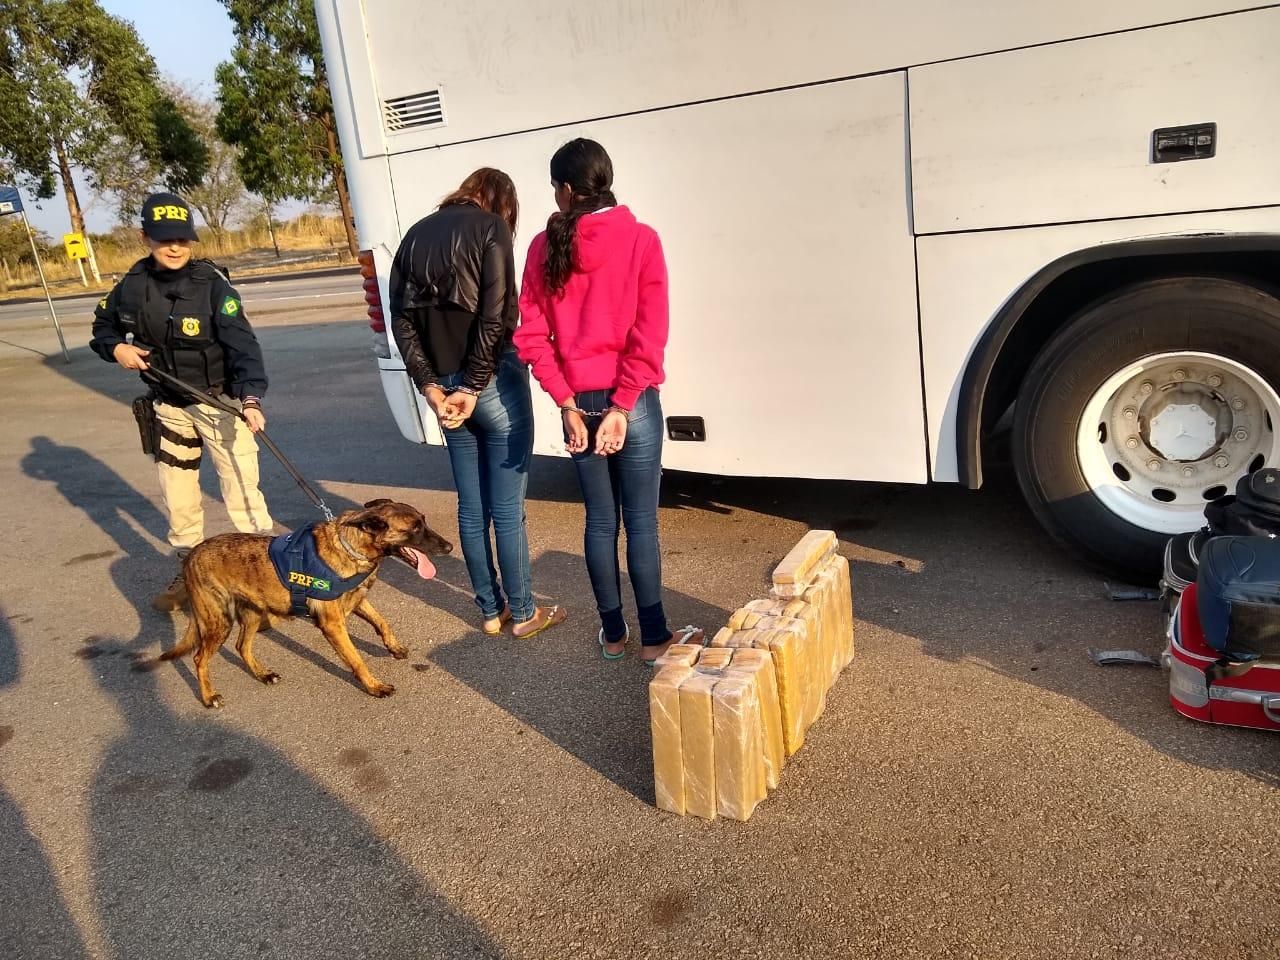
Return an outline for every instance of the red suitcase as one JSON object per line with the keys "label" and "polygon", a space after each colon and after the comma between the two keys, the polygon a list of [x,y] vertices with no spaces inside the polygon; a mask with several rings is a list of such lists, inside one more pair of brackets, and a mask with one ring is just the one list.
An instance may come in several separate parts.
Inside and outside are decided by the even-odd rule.
{"label": "red suitcase", "polygon": [[1173,708],[1182,715],[1204,722],[1269,730],[1280,732],[1280,664],[1259,663],[1238,677],[1226,677],[1206,687],[1206,670],[1218,660],[1219,654],[1205,643],[1198,615],[1196,600],[1197,585],[1193,583],[1184,589],[1177,603],[1169,629],[1170,651],[1170,697]]}

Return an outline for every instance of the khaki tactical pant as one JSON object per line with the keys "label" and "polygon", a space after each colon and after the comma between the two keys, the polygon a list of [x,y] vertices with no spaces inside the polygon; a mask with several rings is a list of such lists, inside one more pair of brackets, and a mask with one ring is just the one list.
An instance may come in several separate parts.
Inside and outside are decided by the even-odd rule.
{"label": "khaki tactical pant", "polygon": [[[161,432],[158,468],[161,491],[169,517],[168,542],[180,551],[186,551],[203,540],[203,513],[199,474],[202,447],[210,453],[218,475],[223,499],[232,522],[239,532],[270,534],[273,522],[259,488],[258,449],[253,433],[240,419],[207,404],[193,404],[184,408],[157,401],[154,406]],[[224,398],[235,406],[239,402]]]}

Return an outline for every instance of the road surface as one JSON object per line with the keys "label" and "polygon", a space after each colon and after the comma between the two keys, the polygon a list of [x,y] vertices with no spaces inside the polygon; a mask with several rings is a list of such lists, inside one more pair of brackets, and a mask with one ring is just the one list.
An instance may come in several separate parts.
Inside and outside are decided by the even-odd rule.
{"label": "road surface", "polygon": [[[146,600],[172,576],[153,465],[141,455],[128,407],[138,381],[87,352],[87,321],[69,318],[71,365],[32,314],[0,309],[4,411],[0,440],[0,955],[23,960],[229,958],[857,958],[1158,958],[1208,960],[1280,957],[1280,742],[1273,735],[1201,726],[1173,714],[1161,670],[1091,665],[1087,647],[1161,649],[1156,605],[1107,601],[1098,578],[1047,543],[998,469],[986,490],[667,477],[660,520],[670,618],[714,628],[765,587],[766,572],[809,527],[834,527],[853,566],[858,653],[779,787],[747,824],[674,818],[652,807],[645,666],[601,661],[581,550],[582,512],[571,470],[559,459],[534,463],[528,508],[535,591],[571,608],[569,622],[527,643],[482,637],[460,559],[443,559],[437,583],[393,567],[372,595],[412,654],[392,661],[358,620],[352,631],[373,672],[399,689],[388,701],[364,696],[311,624],[290,621],[259,639],[257,655],[284,677],[276,688],[256,684],[227,645],[212,670],[226,708],[203,710],[187,662],[136,673],[132,663],[176,642],[186,618],[152,612]],[[340,279],[245,288],[273,381],[265,403],[272,436],[336,508],[386,495],[416,504],[446,537],[457,536],[444,451],[408,446],[391,422],[376,378],[357,288],[343,300]],[[316,519],[310,505],[264,452],[264,492],[282,526]],[[208,534],[230,529],[206,475]]]}

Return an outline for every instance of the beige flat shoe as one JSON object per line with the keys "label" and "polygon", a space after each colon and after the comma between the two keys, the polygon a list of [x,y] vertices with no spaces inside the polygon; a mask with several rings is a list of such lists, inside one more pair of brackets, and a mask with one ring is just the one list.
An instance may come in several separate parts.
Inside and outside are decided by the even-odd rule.
{"label": "beige flat shoe", "polygon": [[568,615],[567,610],[558,604],[546,609],[540,607],[536,609],[532,619],[524,623],[515,625],[512,630],[512,635],[518,639],[528,639],[565,621]]}
{"label": "beige flat shoe", "polygon": [[482,624],[482,632],[487,636],[497,636],[501,634],[503,626],[511,620],[511,612],[509,608],[505,608],[497,617],[484,620]]}

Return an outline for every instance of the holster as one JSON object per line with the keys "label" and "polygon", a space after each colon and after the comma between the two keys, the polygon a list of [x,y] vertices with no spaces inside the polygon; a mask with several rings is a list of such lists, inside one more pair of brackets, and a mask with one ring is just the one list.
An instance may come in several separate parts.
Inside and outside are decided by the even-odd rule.
{"label": "holster", "polygon": [[133,399],[132,406],[133,414],[139,428],[142,451],[154,459],[158,459],[160,448],[160,425],[155,413],[153,397],[150,393]]}

